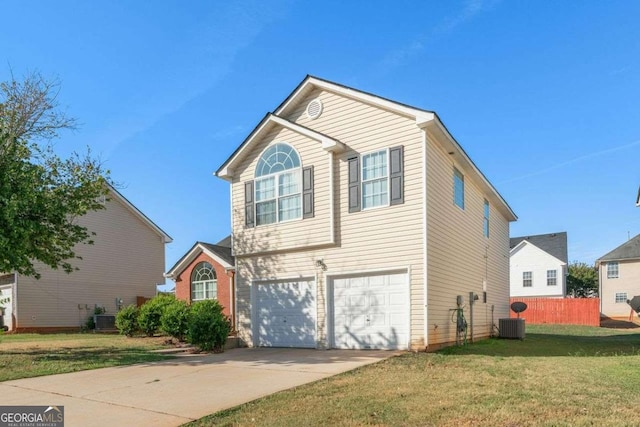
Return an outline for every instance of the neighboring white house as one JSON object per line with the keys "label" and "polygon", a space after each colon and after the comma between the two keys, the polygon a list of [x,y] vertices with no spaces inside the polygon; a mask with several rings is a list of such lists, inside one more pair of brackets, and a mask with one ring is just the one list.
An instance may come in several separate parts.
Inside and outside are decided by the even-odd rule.
{"label": "neighboring white house", "polygon": [[137,303],[138,297],[150,298],[156,294],[156,284],[164,284],[165,244],[171,242],[171,238],[116,190],[112,189],[105,209],[90,212],[79,219],[79,223],[95,233],[93,245],[78,245],[75,252],[83,259],[71,261],[79,270],[68,274],[61,270],[55,270],[42,265],[35,267],[41,274],[40,280],[12,273],[0,275],[0,300],[10,300],[0,305],[4,307],[4,323],[10,330],[18,332],[76,330],[83,326],[89,316],[93,315],[96,307],[103,307],[107,314],[114,314],[119,307]]}
{"label": "neighboring white house", "polygon": [[560,298],[566,296],[566,277],[568,272],[567,237],[566,232],[510,238],[510,297],[549,297]]}
{"label": "neighboring white house", "polygon": [[632,308],[627,304],[627,300],[640,295],[640,236],[639,234],[597,260],[596,265],[599,270],[599,290],[601,309],[601,315],[606,317],[628,319]]}
{"label": "neighboring white house", "polygon": [[[216,173],[231,185],[232,247],[236,262],[236,308],[239,338],[248,346],[332,348],[430,349],[456,341],[456,324],[451,320],[459,295],[476,338],[490,336],[493,320],[509,316],[509,223],[517,219],[512,210],[463,150],[435,113],[420,109],[308,75],[286,100],[260,123]],[[470,295],[474,308],[473,323],[470,318]]]}

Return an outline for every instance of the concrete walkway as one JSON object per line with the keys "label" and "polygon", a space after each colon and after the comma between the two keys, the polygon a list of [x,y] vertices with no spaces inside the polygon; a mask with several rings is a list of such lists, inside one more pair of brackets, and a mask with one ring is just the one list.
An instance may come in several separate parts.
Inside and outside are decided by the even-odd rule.
{"label": "concrete walkway", "polygon": [[388,358],[398,353],[385,351],[319,350],[293,349],[231,349],[222,354],[181,356],[169,361],[110,368],[10,381],[0,383],[0,405],[52,405],[64,406],[65,426],[113,426],[126,425],[149,426],[177,426],[215,412],[241,404],[276,392],[328,377]]}

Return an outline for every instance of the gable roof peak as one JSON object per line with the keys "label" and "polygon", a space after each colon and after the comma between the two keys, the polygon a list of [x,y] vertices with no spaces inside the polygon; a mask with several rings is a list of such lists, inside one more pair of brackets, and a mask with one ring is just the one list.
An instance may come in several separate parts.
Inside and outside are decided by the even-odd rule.
{"label": "gable roof peak", "polygon": [[640,259],[640,233],[619,246],[598,259],[595,264],[599,264],[602,261],[610,261],[630,259]]}

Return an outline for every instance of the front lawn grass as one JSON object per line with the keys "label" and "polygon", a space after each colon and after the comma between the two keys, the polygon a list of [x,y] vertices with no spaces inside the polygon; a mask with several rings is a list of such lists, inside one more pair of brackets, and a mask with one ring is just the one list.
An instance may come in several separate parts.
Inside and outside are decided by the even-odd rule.
{"label": "front lawn grass", "polygon": [[569,326],[544,326],[528,325],[525,341],[489,339],[463,347],[448,348],[436,353],[409,353],[341,375],[283,392],[203,418],[188,425],[195,426],[224,425],[296,426],[301,425],[323,425],[356,426],[364,425],[465,426],[640,426],[640,331]]}
{"label": "front lawn grass", "polygon": [[164,342],[166,338],[128,338],[120,335],[86,334],[10,334],[0,336],[0,381],[79,371],[98,368],[164,360],[172,356],[153,353],[152,350],[164,348]]}

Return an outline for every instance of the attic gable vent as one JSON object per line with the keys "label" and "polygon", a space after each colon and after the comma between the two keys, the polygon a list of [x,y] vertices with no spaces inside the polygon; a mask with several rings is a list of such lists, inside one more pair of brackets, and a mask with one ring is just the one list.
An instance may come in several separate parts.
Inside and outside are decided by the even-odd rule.
{"label": "attic gable vent", "polygon": [[309,119],[313,120],[319,117],[321,114],[323,110],[323,105],[320,99],[317,98],[309,102],[306,109],[306,113]]}

